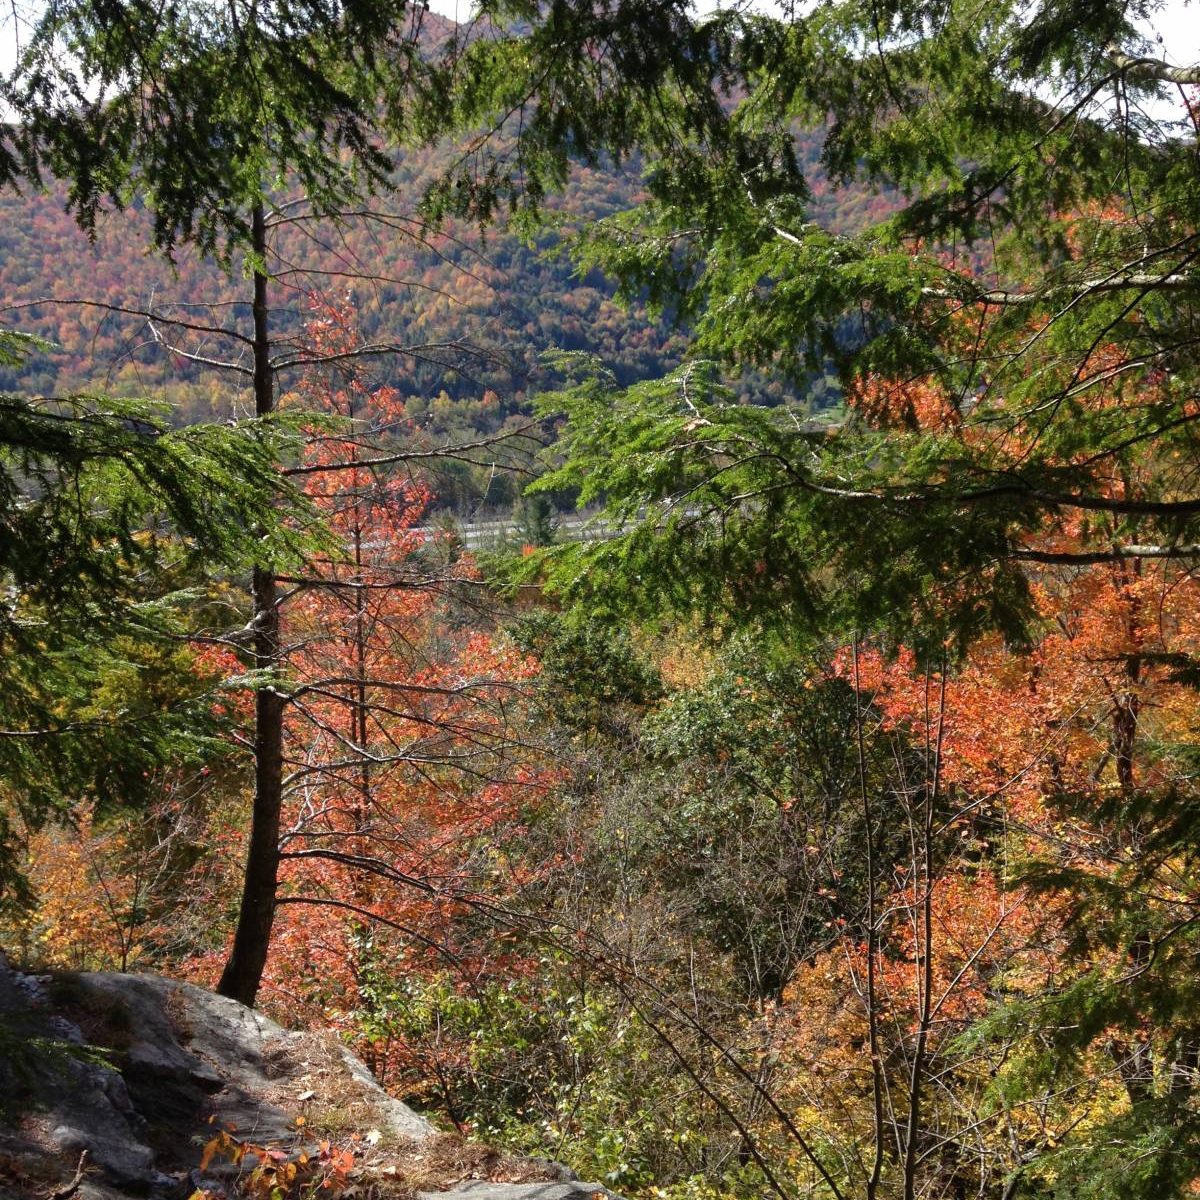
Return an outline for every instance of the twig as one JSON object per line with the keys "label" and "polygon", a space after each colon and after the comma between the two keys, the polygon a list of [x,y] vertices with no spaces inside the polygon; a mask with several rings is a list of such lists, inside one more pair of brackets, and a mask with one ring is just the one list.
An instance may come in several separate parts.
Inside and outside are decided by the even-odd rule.
{"label": "twig", "polygon": [[49,1192],[48,1200],[67,1200],[76,1193],[81,1185],[89,1156],[89,1152],[86,1148],[81,1151],[76,1170],[72,1179],[64,1186]]}

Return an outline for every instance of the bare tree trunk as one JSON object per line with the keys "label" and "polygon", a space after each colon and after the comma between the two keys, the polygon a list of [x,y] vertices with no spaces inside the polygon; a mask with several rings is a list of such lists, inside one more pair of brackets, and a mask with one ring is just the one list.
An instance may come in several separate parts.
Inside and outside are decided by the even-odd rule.
{"label": "bare tree trunk", "polygon": [[853,683],[855,695],[855,724],[858,782],[863,815],[867,879],[867,993],[866,997],[872,1082],[873,1138],[873,1154],[871,1171],[865,1186],[866,1200],[875,1200],[881,1182],[885,1146],[884,1091],[883,1067],[880,1043],[880,1014],[877,996],[876,961],[878,953],[879,931],[874,819],[867,788],[862,710],[862,697],[859,673],[859,641],[856,631],[853,642]]}
{"label": "bare tree trunk", "polygon": [[[253,1006],[265,966],[275,912],[282,800],[284,696],[269,682],[256,691],[254,747],[255,755],[255,792],[241,906],[232,950],[218,985],[218,993]],[[254,388],[256,416],[267,416],[274,411],[275,403],[268,323],[268,277],[265,272],[266,228],[264,208],[260,203],[252,212],[252,247],[257,259],[253,276]],[[280,624],[275,576],[261,565],[253,571],[254,639],[255,668],[268,672],[278,667],[280,654]]]}
{"label": "bare tree trunk", "polygon": [[[353,739],[362,751],[360,767],[360,797],[358,809],[356,833],[363,834],[370,815],[372,804],[371,765],[367,754],[369,705],[367,688],[368,664],[367,592],[365,586],[363,548],[364,533],[361,509],[356,502],[353,536],[355,575],[354,601],[355,605],[354,638],[354,658],[356,670],[356,696],[352,714],[354,729]],[[357,460],[357,449],[354,456]]]}
{"label": "bare tree trunk", "polygon": [[[946,696],[946,665],[943,660],[940,676],[939,703],[935,738],[931,756],[927,732],[925,773],[920,843],[915,849],[912,875],[914,882],[922,888],[917,929],[917,957],[913,967],[917,974],[918,1017],[917,1032],[910,1072],[908,1113],[904,1141],[903,1166],[903,1200],[916,1200],[922,1093],[925,1083],[929,1037],[933,1020],[933,956],[935,951],[933,933],[934,850],[933,845],[935,818],[940,792]],[[925,724],[928,731],[930,720],[929,689],[931,680],[926,672]]]}

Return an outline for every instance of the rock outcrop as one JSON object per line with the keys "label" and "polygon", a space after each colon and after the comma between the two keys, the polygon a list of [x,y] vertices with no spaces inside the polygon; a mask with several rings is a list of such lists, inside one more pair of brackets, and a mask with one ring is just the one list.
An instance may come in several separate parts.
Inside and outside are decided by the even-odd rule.
{"label": "rock outcrop", "polygon": [[[599,1185],[579,1183],[567,1169],[544,1160],[514,1159],[447,1135],[381,1089],[365,1066],[333,1037],[286,1030],[255,1011],[199,988],[157,976],[86,973],[33,977],[12,970],[0,959],[0,1197],[24,1200],[183,1200],[199,1191],[214,1198],[235,1196],[265,1150],[271,1163],[336,1172],[336,1182],[381,1196],[470,1197],[474,1200],[572,1200],[613,1195]],[[217,1153],[204,1148],[225,1131]]]}

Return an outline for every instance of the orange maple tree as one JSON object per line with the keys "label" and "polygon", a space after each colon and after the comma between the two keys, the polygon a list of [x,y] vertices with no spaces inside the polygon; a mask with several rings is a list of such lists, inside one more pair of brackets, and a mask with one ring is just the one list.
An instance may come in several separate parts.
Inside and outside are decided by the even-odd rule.
{"label": "orange maple tree", "polygon": [[351,304],[321,304],[310,325],[315,354],[327,359],[345,354],[345,367],[307,376],[295,401],[339,420],[333,428],[315,427],[300,468],[307,492],[334,535],[336,551],[309,564],[304,575],[284,578],[283,630],[289,681],[285,737],[287,771],[277,923],[265,980],[270,1005],[285,1016],[322,1019],[349,1030],[369,1001],[370,984],[395,973],[439,970],[489,946],[490,940],[458,929],[480,891],[480,878],[494,874],[489,834],[501,821],[511,826],[537,789],[537,770],[517,752],[510,729],[534,663],[501,638],[480,630],[469,606],[479,581],[473,562],[451,539],[418,526],[432,498],[426,485],[407,471],[401,455],[385,453],[406,430],[406,410],[395,390],[366,381],[353,354],[357,341]]}

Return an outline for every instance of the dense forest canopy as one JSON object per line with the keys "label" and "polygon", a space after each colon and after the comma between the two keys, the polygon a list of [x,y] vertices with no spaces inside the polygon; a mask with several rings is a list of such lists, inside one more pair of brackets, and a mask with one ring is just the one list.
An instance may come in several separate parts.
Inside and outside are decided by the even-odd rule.
{"label": "dense forest canopy", "polygon": [[[350,1038],[389,1087],[455,1126],[516,1148],[544,1147],[627,1194],[646,1198],[1187,1197],[1200,1187],[1197,751],[1200,616],[1196,422],[1200,417],[1200,66],[1178,65],[1144,33],[1156,5],[1122,0],[832,0],[793,11],[699,13],[671,0],[485,0],[460,27],[398,4],[240,3],[50,4],[3,90],[19,121],[0,139],[0,181],[23,230],[4,233],[5,350],[0,828],[4,945],[40,965],[163,968]],[[518,542],[479,559],[429,517],[444,482],[468,508],[503,474]],[[91,397],[107,327],[80,323],[81,312],[110,312],[145,339],[106,382],[118,397],[145,388],[177,407]],[[555,507],[568,498],[601,515],[592,541],[562,538]],[[58,266],[63,204],[96,246]],[[38,376],[22,322],[65,347]],[[567,242],[579,274],[540,255]],[[146,243],[169,265],[131,258]]]}

